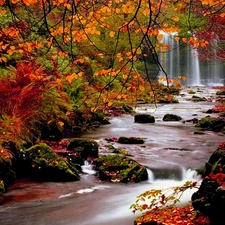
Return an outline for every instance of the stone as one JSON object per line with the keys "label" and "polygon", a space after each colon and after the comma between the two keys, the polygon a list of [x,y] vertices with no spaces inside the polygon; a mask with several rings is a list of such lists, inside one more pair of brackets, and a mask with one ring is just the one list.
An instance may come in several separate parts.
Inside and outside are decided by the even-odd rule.
{"label": "stone", "polygon": [[95,141],[90,139],[76,138],[71,138],[67,146],[67,150],[69,151],[76,152],[85,160],[89,157],[94,158],[98,158],[98,152],[99,144]]}
{"label": "stone", "polygon": [[178,116],[180,115],[170,114],[165,114],[163,118],[163,121],[178,121],[182,120],[182,117]]}
{"label": "stone", "polygon": [[132,182],[138,182],[142,181],[147,180],[148,176],[146,168],[131,158],[127,156],[113,155],[103,155],[98,158],[95,163],[95,169],[96,171],[97,169],[100,180],[105,180],[113,182],[121,182],[125,183]]}
{"label": "stone", "polygon": [[144,143],[144,139],[139,137],[119,137],[118,141],[116,142],[123,144],[142,144]]}
{"label": "stone", "polygon": [[197,192],[192,195],[192,204],[195,210],[200,211],[198,212],[203,213],[209,217],[210,221],[210,225],[218,225],[220,221],[225,221],[225,216],[224,212],[225,206],[225,142],[223,142],[212,154],[204,168],[203,174],[203,179],[201,184]]}
{"label": "stone", "polygon": [[75,181],[80,179],[80,177],[74,165],[68,161],[58,156],[51,147],[44,143],[40,143],[31,147],[30,148],[25,150],[25,161],[28,173],[27,175],[32,178],[36,180],[43,181],[56,181],[60,182],[69,181]]}
{"label": "stone", "polygon": [[194,126],[201,128],[209,130],[217,131],[221,131],[225,126],[225,121],[221,118],[217,117],[213,117],[208,116],[204,117],[198,121],[198,123]]}
{"label": "stone", "polygon": [[0,194],[4,193],[5,192],[4,181],[2,180],[0,180]]}
{"label": "stone", "polygon": [[154,116],[153,116],[149,114],[136,114],[134,117],[134,122],[137,123],[155,123],[155,119]]}

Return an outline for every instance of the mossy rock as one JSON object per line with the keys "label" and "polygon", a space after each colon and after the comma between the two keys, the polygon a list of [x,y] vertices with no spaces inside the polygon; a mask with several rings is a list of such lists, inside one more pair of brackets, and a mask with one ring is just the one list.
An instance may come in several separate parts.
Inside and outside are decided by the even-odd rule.
{"label": "mossy rock", "polygon": [[225,90],[220,90],[216,92],[216,95],[225,95]]}
{"label": "mossy rock", "polygon": [[180,115],[170,114],[165,114],[163,118],[163,121],[178,121],[182,120],[182,117],[178,116]]}
{"label": "mossy rock", "polygon": [[136,114],[134,117],[134,122],[137,123],[155,123],[155,119],[154,116],[147,114]]}
{"label": "mossy rock", "polygon": [[142,144],[144,143],[144,139],[139,137],[119,137],[118,141],[116,142],[123,144]]}
{"label": "mossy rock", "polygon": [[57,155],[52,148],[47,145],[43,143],[41,143],[33,146],[25,151],[25,162],[27,166],[27,170],[29,171],[27,175],[34,179],[41,181],[56,181],[60,182],[67,181],[75,181],[80,179],[80,178],[75,166],[70,163],[69,161],[65,160]]}
{"label": "mossy rock", "polygon": [[133,107],[129,106],[124,104],[123,106],[122,104],[122,109],[127,113],[134,113]]}
{"label": "mossy rock", "polygon": [[195,94],[196,92],[192,90],[191,90],[187,93],[190,94]]}
{"label": "mossy rock", "polygon": [[98,158],[98,151],[99,145],[96,141],[88,139],[76,138],[74,138],[70,140],[67,146],[67,150],[73,151],[77,152],[85,161],[88,157],[97,158]]}
{"label": "mossy rock", "polygon": [[98,172],[100,180],[106,180],[114,182],[121,182],[125,183],[132,182],[139,182],[147,179],[148,177],[147,171],[145,167],[129,157],[125,156],[113,155],[103,155],[105,156],[100,156],[98,160],[95,163],[95,168]]}
{"label": "mossy rock", "polygon": [[210,224],[217,225],[219,221],[225,221],[225,216],[224,212],[225,204],[225,190],[223,186],[224,179],[225,173],[225,141],[218,146],[218,147],[212,154],[205,166],[204,170],[202,174],[203,178],[202,182],[197,192],[192,195],[192,204],[195,210],[197,210],[201,213],[203,213],[208,216],[210,220]]}
{"label": "mossy rock", "polygon": [[16,175],[12,167],[12,163],[13,157],[11,153],[6,149],[5,149],[0,146],[0,150],[1,154],[0,159],[0,180],[3,180],[5,185],[9,185],[15,182]]}
{"label": "mossy rock", "polygon": [[218,117],[218,118],[207,116],[199,120],[197,124],[194,126],[206,129],[215,131],[219,131],[223,129],[225,126],[225,121],[222,119]]}
{"label": "mossy rock", "polygon": [[0,180],[0,194],[4,193],[5,192],[4,181],[2,180]]}
{"label": "mossy rock", "polygon": [[201,97],[193,95],[191,99],[191,101],[198,102],[203,101],[207,101],[207,100],[205,97]]}

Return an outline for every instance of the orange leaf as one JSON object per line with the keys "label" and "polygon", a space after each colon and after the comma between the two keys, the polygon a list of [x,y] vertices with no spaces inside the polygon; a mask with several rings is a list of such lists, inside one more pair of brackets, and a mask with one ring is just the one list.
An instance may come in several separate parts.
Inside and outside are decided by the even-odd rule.
{"label": "orange leaf", "polygon": [[114,37],[115,33],[114,31],[110,31],[109,35],[110,37]]}
{"label": "orange leaf", "polygon": [[[0,13],[3,15],[5,15],[7,11],[5,10],[1,10]],[[1,4],[1,0],[0,1],[0,6]],[[3,2],[3,4],[4,4],[4,3]]]}
{"label": "orange leaf", "polygon": [[157,39],[159,41],[163,40],[164,36],[163,34],[158,34]]}

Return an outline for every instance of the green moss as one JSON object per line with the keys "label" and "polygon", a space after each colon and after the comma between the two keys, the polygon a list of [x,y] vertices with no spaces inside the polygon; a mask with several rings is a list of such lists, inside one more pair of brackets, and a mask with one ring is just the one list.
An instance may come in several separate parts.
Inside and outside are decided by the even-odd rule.
{"label": "green moss", "polygon": [[208,116],[205,117],[198,121],[198,122],[195,126],[197,127],[213,130],[217,131],[223,129],[225,125],[225,121],[223,119],[219,118],[212,117]]}
{"label": "green moss", "polygon": [[197,102],[202,101],[206,101],[207,99],[203,97],[195,96],[193,95],[191,99],[191,101]]}
{"label": "green moss", "polygon": [[195,94],[196,92],[192,90],[191,90],[187,93],[190,94]]}
{"label": "green moss", "polygon": [[79,175],[77,171],[75,166],[74,166],[70,163],[62,158],[61,158],[47,145],[43,143],[33,146],[25,151],[26,157],[26,161],[27,167],[29,171],[28,175],[33,178],[36,179],[43,181],[68,181],[77,180],[79,179]]}
{"label": "green moss", "polygon": [[99,158],[96,162],[96,168],[99,172],[99,176],[101,180],[107,180],[115,182],[126,182],[124,183],[131,182],[139,182],[147,179],[147,172],[144,166],[141,165],[134,160],[129,157],[125,156],[111,155],[106,155],[99,157]]}
{"label": "green moss", "polygon": [[216,95],[225,95],[225,90],[220,90],[216,92]]}
{"label": "green moss", "polygon": [[147,114],[136,114],[134,117],[134,122],[137,123],[155,123],[155,119],[154,116]]}
{"label": "green moss", "polygon": [[70,140],[67,146],[67,150],[71,150],[79,153],[80,155],[83,159],[87,159],[89,157],[97,158],[98,156],[98,151],[99,145],[96,141],[88,139],[76,138],[74,138]]}
{"label": "green moss", "polygon": [[144,139],[139,137],[119,137],[118,142],[118,143],[127,144],[142,144],[144,143]]}
{"label": "green moss", "polygon": [[182,120],[182,117],[178,116],[180,115],[170,114],[165,114],[163,118],[163,121],[178,121]]}

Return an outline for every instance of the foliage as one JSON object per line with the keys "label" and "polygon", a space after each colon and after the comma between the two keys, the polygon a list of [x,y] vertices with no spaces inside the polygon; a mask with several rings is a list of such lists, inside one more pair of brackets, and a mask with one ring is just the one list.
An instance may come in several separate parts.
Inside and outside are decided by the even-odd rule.
{"label": "foliage", "polygon": [[204,224],[209,224],[209,220],[202,215],[197,217],[197,212],[194,211],[192,206],[188,205],[181,207],[176,206],[183,194],[186,190],[199,187],[198,186],[197,182],[193,181],[187,181],[182,186],[170,188],[163,190],[159,190],[153,189],[145,192],[138,196],[136,202],[129,207],[134,213],[138,211],[142,212],[142,216],[138,216],[136,219],[136,224],[145,224],[145,222],[155,221],[158,224],[182,224],[186,225],[191,224],[191,225]]}

